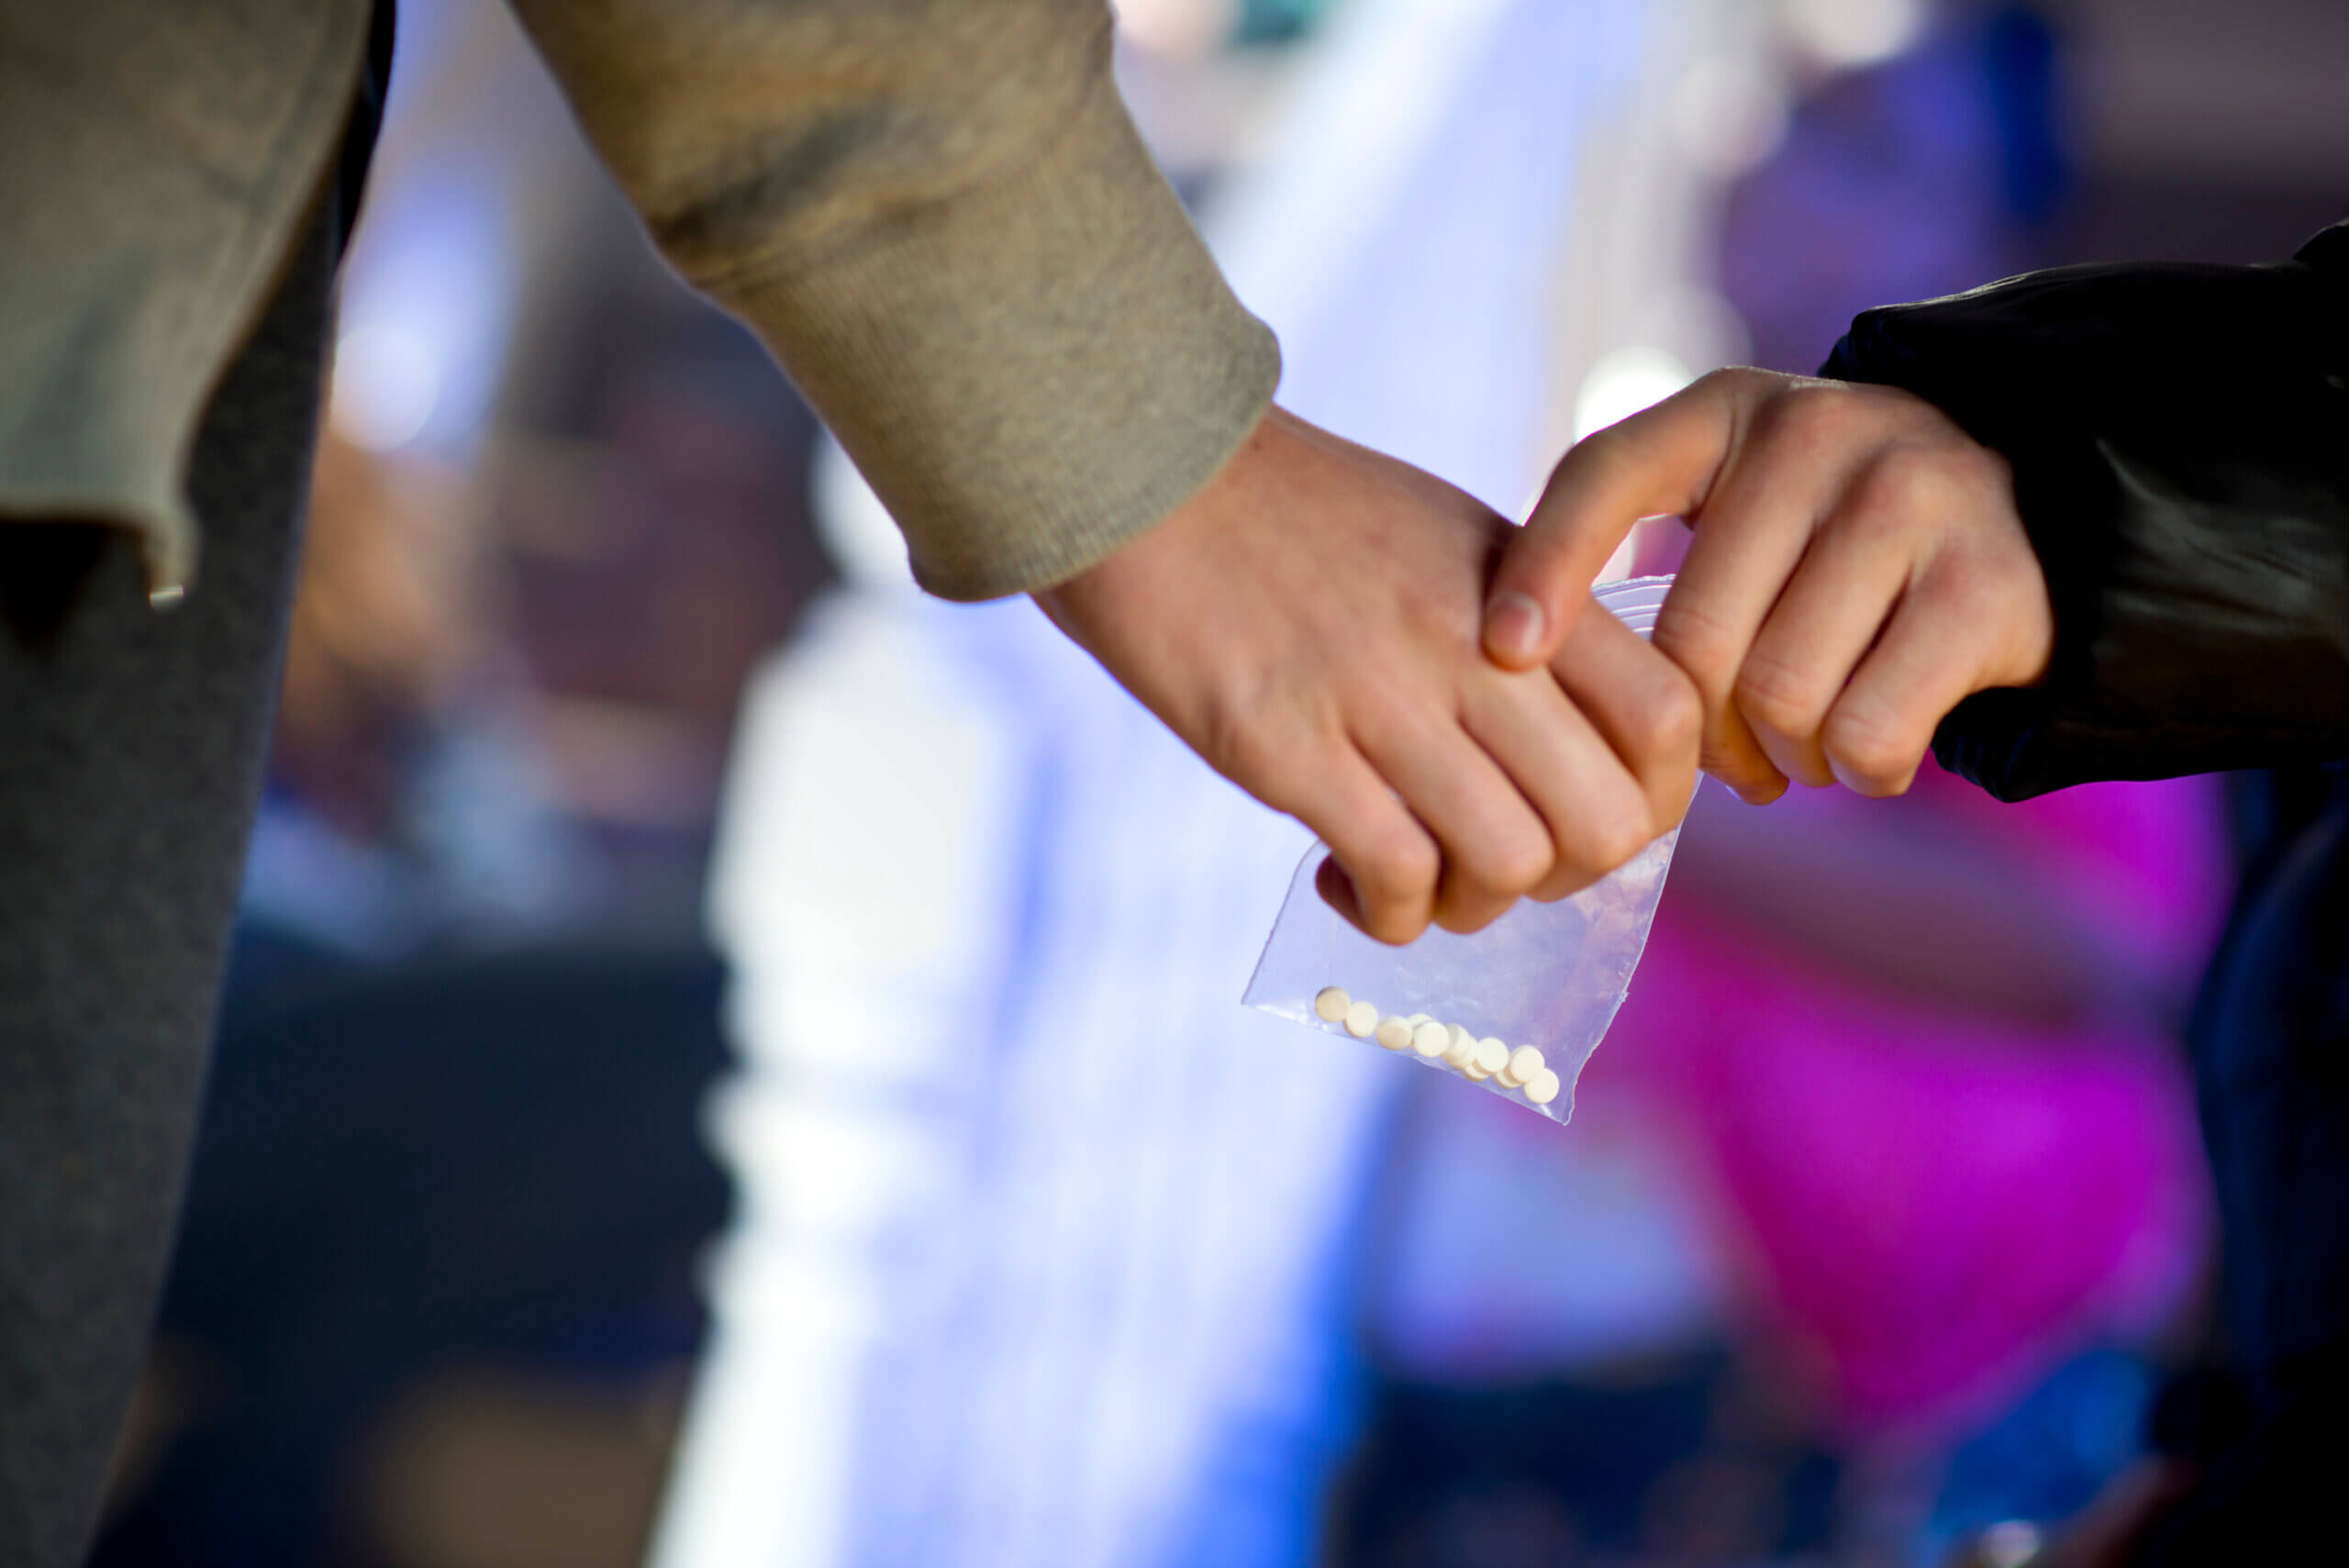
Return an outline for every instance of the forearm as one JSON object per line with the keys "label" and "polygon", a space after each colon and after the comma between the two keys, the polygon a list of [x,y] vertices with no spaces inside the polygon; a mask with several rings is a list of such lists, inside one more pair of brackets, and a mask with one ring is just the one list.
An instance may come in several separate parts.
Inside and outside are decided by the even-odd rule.
{"label": "forearm", "polygon": [[2059,633],[2054,661],[2039,687],[1986,691],[1956,707],[1934,740],[1941,762],[2009,800],[2093,779],[2142,778],[2349,757],[2349,229],[2334,229],[2279,267],[2130,266],[2067,269],[1861,317],[1824,369],[1832,377],[1901,386],[1932,401],[2012,464],[2020,511],[2046,573]]}
{"label": "forearm", "polygon": [[1109,12],[1100,0],[947,0],[881,6],[867,0],[515,0],[590,135],[674,265],[757,329],[855,460],[906,532],[918,577],[945,596],[974,599],[1041,587],[1091,566],[1166,515],[1220,469],[1265,409],[1279,372],[1274,340],[1235,301],[1131,127],[1108,73]]}

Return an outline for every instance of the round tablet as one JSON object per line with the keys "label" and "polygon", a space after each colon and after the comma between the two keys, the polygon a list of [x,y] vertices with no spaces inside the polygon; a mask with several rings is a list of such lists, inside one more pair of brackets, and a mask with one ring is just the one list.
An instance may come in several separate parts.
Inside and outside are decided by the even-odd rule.
{"label": "round tablet", "polygon": [[1510,1053],[1507,1066],[1507,1074],[1520,1083],[1531,1083],[1546,1066],[1542,1052],[1537,1048],[1529,1045],[1520,1047]]}
{"label": "round tablet", "polygon": [[1525,1092],[1528,1098],[1535,1104],[1547,1106],[1556,1099],[1562,1088],[1562,1081],[1557,1073],[1545,1066],[1538,1070],[1526,1085]]}
{"label": "round tablet", "polygon": [[1476,1046],[1476,1038],[1461,1026],[1453,1025],[1450,1028],[1448,1043],[1443,1054],[1447,1063],[1456,1069],[1464,1066],[1472,1058]]}
{"label": "round tablet", "polygon": [[1451,1042],[1450,1029],[1445,1026],[1431,1019],[1419,1025],[1413,1032],[1411,1042],[1414,1050],[1422,1057],[1432,1059],[1443,1055]]}
{"label": "round tablet", "polygon": [[1413,1029],[1407,1019],[1398,1016],[1388,1016],[1378,1023],[1375,1032],[1375,1039],[1382,1047],[1391,1051],[1401,1051],[1412,1043]]}
{"label": "round tablet", "polygon": [[1315,998],[1314,1008],[1317,1016],[1325,1022],[1339,1023],[1344,1019],[1353,1005],[1353,999],[1343,988],[1332,985],[1322,989]]}
{"label": "round tablet", "polygon": [[1508,1050],[1503,1042],[1493,1037],[1478,1040],[1472,1060],[1472,1066],[1485,1075],[1497,1074],[1508,1062]]}
{"label": "round tablet", "polygon": [[1379,1021],[1379,1014],[1375,1005],[1368,1000],[1355,1000],[1347,1010],[1343,1021],[1348,1033],[1357,1039],[1368,1038],[1373,1034]]}
{"label": "round tablet", "polygon": [[1463,1075],[1472,1082],[1483,1083],[1492,1079],[1492,1073],[1480,1066],[1473,1056],[1460,1070]]}

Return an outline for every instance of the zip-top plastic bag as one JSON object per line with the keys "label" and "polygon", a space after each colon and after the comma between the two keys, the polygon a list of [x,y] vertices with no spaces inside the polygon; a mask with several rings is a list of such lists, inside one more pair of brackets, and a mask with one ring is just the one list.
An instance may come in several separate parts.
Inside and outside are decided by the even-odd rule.
{"label": "zip-top plastic bag", "polygon": [[[1577,1076],[1618,1011],[1642,952],[1678,836],[1675,827],[1608,877],[1564,899],[1546,904],[1525,900],[1479,932],[1463,936],[1433,928],[1403,948],[1382,943],[1354,929],[1319,897],[1314,881],[1329,848],[1317,842],[1300,863],[1243,998],[1245,1004],[1326,1032],[1353,1036],[1433,1068],[1456,1073],[1561,1123],[1571,1118]],[[1644,637],[1649,633],[1672,579],[1644,576],[1595,589],[1596,601]]]}

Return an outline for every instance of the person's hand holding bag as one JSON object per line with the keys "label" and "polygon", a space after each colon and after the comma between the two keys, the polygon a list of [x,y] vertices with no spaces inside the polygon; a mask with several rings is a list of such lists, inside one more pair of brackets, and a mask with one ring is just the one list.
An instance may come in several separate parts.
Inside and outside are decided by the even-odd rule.
{"label": "person's hand holding bag", "polygon": [[1498,667],[1524,671],[1552,661],[1588,616],[1579,615],[1590,581],[1640,517],[1678,513],[1695,535],[1652,639],[1694,681],[1705,706],[1701,766],[1754,803],[1776,798],[1788,779],[1880,796],[1906,790],[1944,715],[1976,690],[2036,684],[2046,670],[2055,629],[2044,579],[2018,515],[2008,464],[1925,401],[1898,390],[1735,369],[1710,373],[1677,395],[1580,442],[1559,463],[1526,528],[1510,540],[1487,599],[1484,647]]}

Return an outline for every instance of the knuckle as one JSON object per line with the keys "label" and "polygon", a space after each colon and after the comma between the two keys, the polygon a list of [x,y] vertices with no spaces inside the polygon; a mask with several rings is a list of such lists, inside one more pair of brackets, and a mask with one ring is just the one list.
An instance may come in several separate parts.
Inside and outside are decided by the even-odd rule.
{"label": "knuckle", "polygon": [[2000,553],[1989,568],[1993,574],[1993,591],[1982,618],[1986,628],[1999,627],[2027,630],[2033,626],[2052,624],[2053,609],[2046,575],[2036,556],[2023,550]]}
{"label": "knuckle", "polygon": [[1895,484],[1874,478],[1872,474],[1858,481],[1827,519],[1822,531],[1831,532],[1839,541],[1866,549],[1913,556],[1909,541],[1921,532],[1920,508]]}
{"label": "knuckle", "polygon": [[1442,873],[1441,855],[1423,835],[1398,826],[1373,831],[1366,845],[1365,864],[1355,877],[1364,899],[1386,907],[1423,905],[1435,886]]}
{"label": "knuckle", "polygon": [[1354,879],[1356,901],[1364,929],[1380,940],[1398,944],[1411,940],[1425,926],[1431,900],[1425,892],[1414,896],[1402,894],[1391,887],[1380,887],[1371,878],[1358,875]]}
{"label": "knuckle", "polygon": [[1921,587],[1920,598],[1955,627],[1972,632],[1991,627],[2021,597],[2043,592],[2035,562],[2028,562],[2014,551],[1967,549],[1949,551],[1934,561]]}
{"label": "knuckle", "polygon": [[1455,653],[1480,647],[1481,619],[1478,607],[1463,599],[1430,590],[1410,593],[1401,600],[1398,617],[1409,644],[1417,648],[1434,648]]}
{"label": "knuckle", "polygon": [[1627,784],[1620,798],[1604,803],[1592,802],[1575,824],[1569,851],[1560,870],[1570,870],[1585,883],[1615,871],[1636,855],[1656,834],[1645,799]]}
{"label": "knuckle", "polygon": [[1598,437],[1606,432],[1598,431],[1572,442],[1553,464],[1545,484],[1545,492],[1554,488],[1573,472],[1590,462],[1589,451]]}
{"label": "knuckle", "polygon": [[1717,400],[1739,401],[1769,397],[1782,384],[1782,378],[1753,367],[1732,365],[1714,369],[1699,376],[1679,395],[1709,397]]}
{"label": "knuckle", "polygon": [[1693,683],[1675,669],[1667,679],[1659,680],[1629,723],[1631,732],[1627,739],[1641,762],[1652,764],[1670,764],[1694,756],[1704,730],[1705,706]]}
{"label": "knuckle", "polygon": [[1553,484],[1571,473],[1585,470],[1604,471],[1629,459],[1631,455],[1627,450],[1630,437],[1620,420],[1585,436],[1571,446],[1553,468],[1552,481]]}
{"label": "knuckle", "polygon": [[2025,541],[2019,538],[1960,557],[1960,563],[1975,578],[1975,587],[1988,606],[2004,604],[2018,597],[2036,598],[2044,593],[2045,577],[2042,567]]}
{"label": "knuckle", "polygon": [[1953,449],[1954,467],[1969,484],[1987,496],[2011,498],[2013,476],[2011,464],[2002,453],[1960,434]]}
{"label": "knuckle", "polygon": [[1911,443],[1887,447],[1870,462],[1856,484],[1857,516],[1875,519],[1879,526],[1905,524],[1921,517],[1944,515],[1958,488],[1945,454]]}
{"label": "knuckle", "polygon": [[1653,837],[1649,821],[1643,810],[1637,814],[1618,815],[1600,826],[1593,834],[1591,851],[1593,867],[1603,873],[1616,870],[1635,857]]}
{"label": "knuckle", "polygon": [[1889,793],[1905,780],[1921,759],[1922,746],[1897,718],[1868,705],[1839,705],[1828,717],[1822,729],[1821,746],[1847,780],[1882,793]]}
{"label": "knuckle", "polygon": [[1296,709],[1268,680],[1244,683],[1209,704],[1200,712],[1198,749],[1213,766],[1243,787],[1286,810],[1286,801],[1310,770],[1311,761],[1325,757],[1339,735],[1336,724]]}
{"label": "knuckle", "polygon": [[1539,884],[1549,873],[1554,862],[1554,849],[1545,836],[1528,831],[1513,831],[1500,836],[1471,856],[1464,857],[1464,867],[1470,882],[1486,890],[1513,897]]}
{"label": "knuckle", "polygon": [[1269,741],[1260,731],[1245,724],[1227,723],[1211,728],[1203,751],[1220,773],[1277,809],[1293,809],[1299,780],[1293,773],[1292,753]]}
{"label": "knuckle", "polygon": [[1735,691],[1738,707],[1751,721],[1784,735],[1798,735],[1817,722],[1826,706],[1818,684],[1809,673],[1776,656],[1757,653],[1749,657],[1738,673]]}
{"label": "knuckle", "polygon": [[1708,612],[1667,596],[1651,631],[1651,645],[1664,653],[1693,683],[1700,697],[1719,698],[1731,684],[1741,650],[1734,629]]}
{"label": "knuckle", "polygon": [[1953,611],[1963,614],[1979,610],[1996,597],[2000,573],[1995,562],[1977,551],[1954,550],[1932,562],[1930,579],[1930,595]]}

